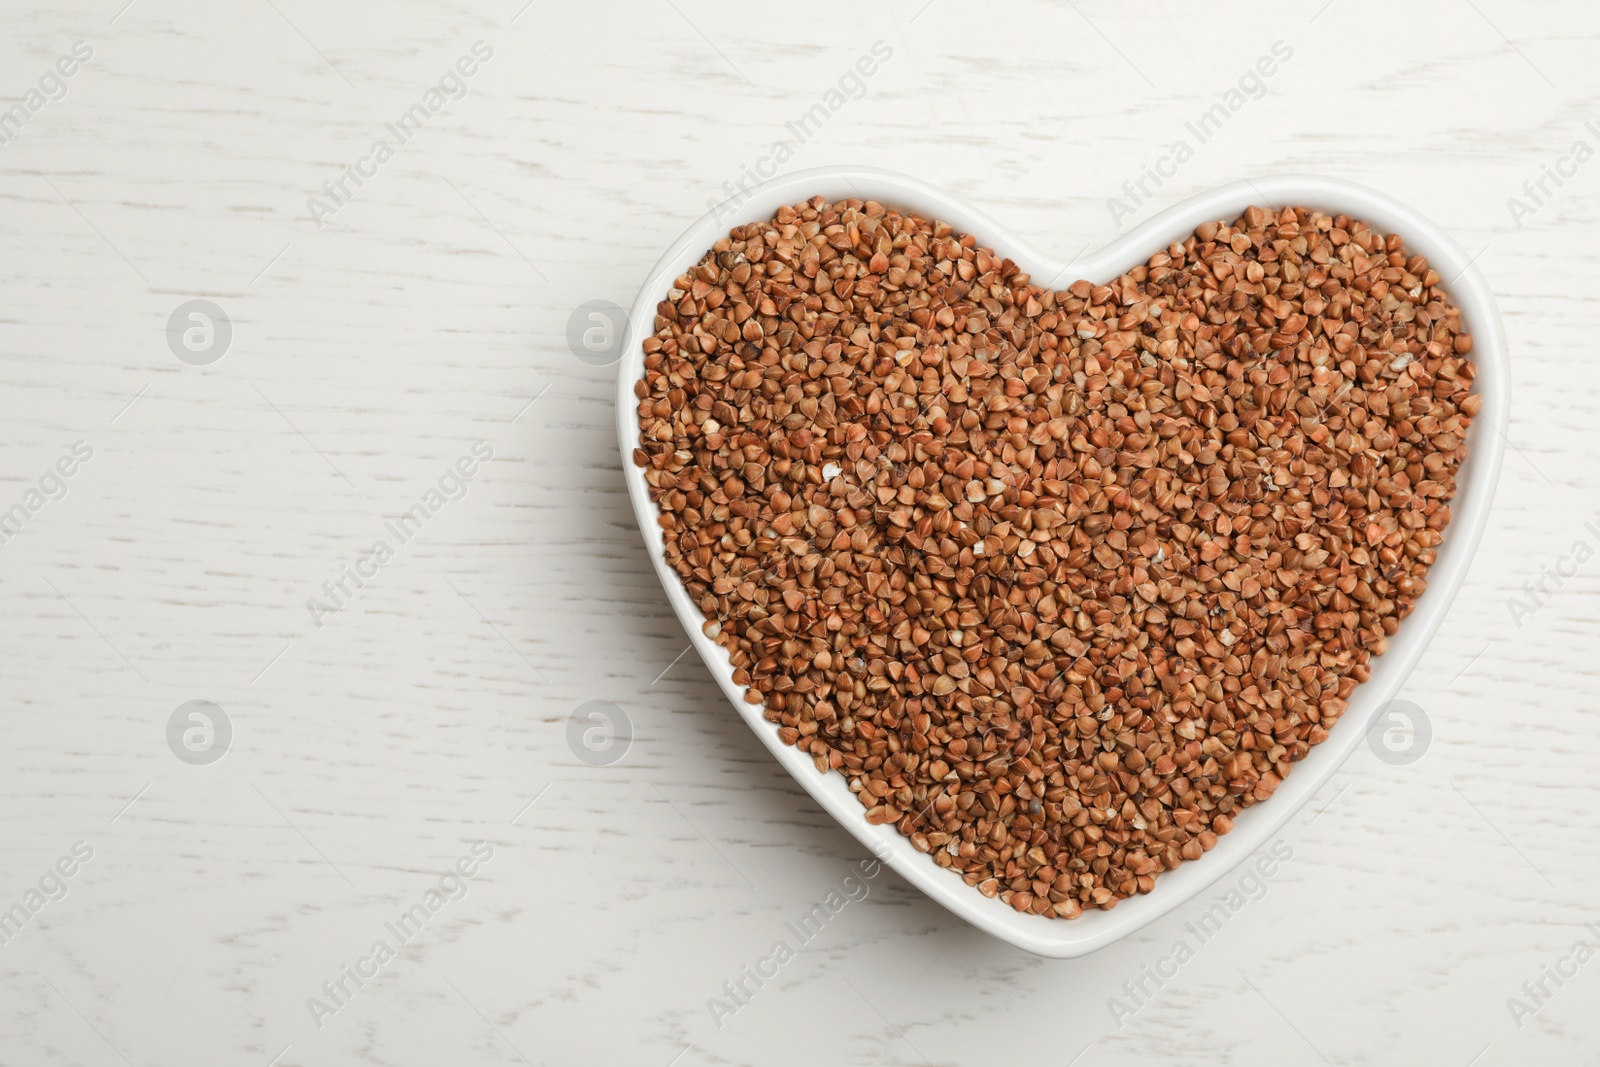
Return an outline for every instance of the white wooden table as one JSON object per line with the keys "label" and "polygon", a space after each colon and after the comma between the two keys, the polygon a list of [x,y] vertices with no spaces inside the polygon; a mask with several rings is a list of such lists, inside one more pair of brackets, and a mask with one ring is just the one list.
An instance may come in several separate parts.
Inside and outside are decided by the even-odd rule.
{"label": "white wooden table", "polygon": [[[0,547],[0,910],[0,1024],[0,1064],[707,1064],[1593,1064],[1600,962],[1588,962],[1538,1005],[1524,989],[1583,939],[1600,947],[1599,720],[1600,561],[1561,562],[1600,549],[1597,448],[1600,150],[1599,10],[1581,2],[1247,3],[1195,13],[1167,0],[1129,4],[896,0],[778,10],[666,0],[611,5],[152,0],[8,1],[0,19],[0,116],[0,513],[20,505]],[[1412,766],[1388,766],[1364,748],[1283,835],[1293,858],[1203,945],[1188,910],[1080,962],[1034,959],[965,927],[885,872],[731,1014],[712,1005],[866,855],[774,765],[692,656],[644,555],[618,471],[611,369],[574,357],[567,319],[586,300],[626,303],[664,246],[741,176],[841,162],[919,174],[1068,254],[1205,188],[1247,176],[1311,170],[1367,183],[1421,205],[1473,252],[1502,303],[1514,355],[1513,443],[1484,547],[1451,616],[1403,693],[1431,718],[1432,747]],[[633,736],[621,761],[594,767],[568,747],[569,716],[592,700],[623,708]],[[196,699],[222,707],[232,728],[221,761],[189,763],[168,746],[168,719]],[[232,324],[225,354],[197,319],[187,362],[167,342],[168,317],[192,299],[211,300]],[[1278,41],[1293,54],[1242,93],[1202,144],[1191,129]],[[1126,990],[1183,938],[1195,956],[1136,1003]],[[224,742],[183,712],[175,749],[198,761]],[[1561,566],[1530,615],[1509,600]],[[385,524],[422,502],[404,543]],[[883,41],[871,76],[850,74]]]}

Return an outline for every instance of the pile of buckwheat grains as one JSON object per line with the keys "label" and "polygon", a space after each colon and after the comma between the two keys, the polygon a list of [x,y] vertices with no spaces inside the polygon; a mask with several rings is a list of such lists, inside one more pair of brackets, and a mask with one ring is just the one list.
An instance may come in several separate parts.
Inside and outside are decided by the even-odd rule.
{"label": "pile of buckwheat grains", "polygon": [[1043,290],[1013,264],[945,225],[869,202],[814,199],[730,232],[659,303],[637,395],[641,445],[634,454],[658,506],[667,559],[707,618],[704,631],[728,650],[736,682],[790,743],[845,777],[871,823],[893,823],[922,853],[1018,911],[1069,918],[1152,889],[1156,875],[1208,851],[1241,809],[1265,799],[1329,729],[1423,589],[1446,523],[1469,420],[1478,411],[1468,337],[1429,263],[1355,220],[1301,209],[1250,209],[1231,223],[1209,223],[1108,284]]}

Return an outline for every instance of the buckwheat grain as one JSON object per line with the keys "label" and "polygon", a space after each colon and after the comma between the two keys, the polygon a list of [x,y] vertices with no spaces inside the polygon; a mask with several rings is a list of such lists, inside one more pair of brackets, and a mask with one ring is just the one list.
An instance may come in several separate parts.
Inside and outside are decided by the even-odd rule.
{"label": "buckwheat grain", "polygon": [[1119,278],[1048,291],[967,234],[872,202],[815,199],[730,232],[660,302],[636,393],[641,444],[634,454],[659,508],[667,559],[707,618],[705,633],[728,649],[735,680],[789,743],[845,777],[871,823],[893,823],[922,853],[1018,911],[1068,918],[1152,889],[1156,875],[1209,850],[1242,809],[1267,798],[1332,725],[1426,585],[1479,402],[1459,313],[1426,260],[1355,220],[1292,207],[1204,225]]}

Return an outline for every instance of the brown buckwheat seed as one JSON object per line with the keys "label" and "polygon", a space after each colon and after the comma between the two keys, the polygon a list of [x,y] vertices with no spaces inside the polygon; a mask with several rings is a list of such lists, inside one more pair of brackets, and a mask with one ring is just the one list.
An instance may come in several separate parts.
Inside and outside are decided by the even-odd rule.
{"label": "brown buckwheat seed", "polygon": [[1472,393],[1471,340],[1428,261],[1354,220],[1301,209],[1249,209],[1235,221],[1210,223],[1110,283],[1050,291],[951,227],[870,202],[813,200],[733,231],[664,294],[635,389],[642,445],[634,454],[659,508],[667,556],[732,660],[733,676],[789,743],[845,777],[871,823],[892,823],[934,862],[1019,911],[1068,918],[1152,889],[1156,875],[1209,850],[1242,809],[1267,798],[1332,725],[1426,585],[1479,398]]}

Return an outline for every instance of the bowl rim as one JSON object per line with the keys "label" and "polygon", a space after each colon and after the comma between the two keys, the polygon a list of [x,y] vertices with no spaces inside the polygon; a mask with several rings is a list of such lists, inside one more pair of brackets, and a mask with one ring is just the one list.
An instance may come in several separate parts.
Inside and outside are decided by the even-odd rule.
{"label": "bowl rim", "polygon": [[[1241,180],[1191,197],[1118,234],[1104,246],[1068,260],[1054,261],[988,215],[916,178],[878,168],[835,166],[798,171],[741,192],[694,221],[651,268],[631,309],[617,371],[618,436],[624,473],[638,526],[668,600],[696,650],[733,706],[779,762],[833,819],[906,880],[961,919],[1018,948],[1044,957],[1079,958],[1140,930],[1210,889],[1273,838],[1355,751],[1385,705],[1393,700],[1439,627],[1465,578],[1487,522],[1504,456],[1511,385],[1503,322],[1493,297],[1471,258],[1438,226],[1408,205],[1375,190],[1345,180],[1309,175],[1287,175]],[[1079,278],[1108,281],[1208,221],[1233,220],[1248,206],[1299,206],[1351,217],[1404,240],[1408,253],[1424,255],[1445,281],[1474,340],[1475,388],[1484,401],[1468,432],[1468,454],[1458,473],[1452,515],[1424,592],[1382,655],[1373,658],[1370,680],[1356,688],[1345,714],[1268,799],[1239,813],[1232,828],[1206,856],[1159,875],[1154,891],[1123,900],[1112,910],[1087,910],[1077,919],[1063,920],[1018,913],[997,898],[987,898],[916,850],[892,825],[869,825],[842,774],[817,772],[810,756],[778,740],[778,727],[762,718],[762,706],[744,703],[744,688],[733,684],[727,651],[702,634],[703,616],[664,557],[664,540],[642,471],[631,459],[638,442],[637,403],[632,388],[643,372],[642,338],[652,331],[656,306],[678,276],[700,259],[734,225],[771,217],[777,208],[818,196],[870,200],[947,223],[1015,262],[1048,289]]]}

